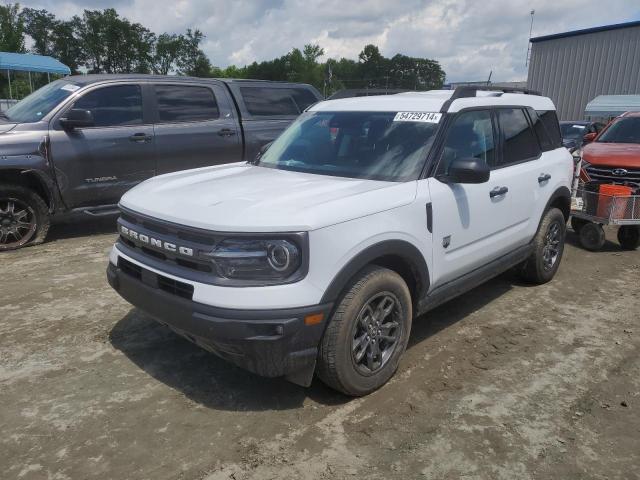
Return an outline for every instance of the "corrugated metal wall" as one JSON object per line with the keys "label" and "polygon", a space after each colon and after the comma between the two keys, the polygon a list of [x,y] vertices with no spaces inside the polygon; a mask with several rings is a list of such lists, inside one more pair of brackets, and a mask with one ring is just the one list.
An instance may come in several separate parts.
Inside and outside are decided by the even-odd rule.
{"label": "corrugated metal wall", "polygon": [[528,85],[530,89],[537,90],[550,97],[556,105],[561,120],[576,120],[584,118],[584,111],[587,103],[598,95],[607,94],[640,94],[640,26],[632,27],[540,41],[533,43],[528,75]]}

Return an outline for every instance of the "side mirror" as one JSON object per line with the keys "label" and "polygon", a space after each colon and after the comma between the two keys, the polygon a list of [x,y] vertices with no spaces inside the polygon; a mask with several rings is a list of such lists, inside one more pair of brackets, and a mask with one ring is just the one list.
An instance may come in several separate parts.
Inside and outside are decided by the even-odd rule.
{"label": "side mirror", "polygon": [[591,142],[596,138],[597,134],[598,133],[590,132],[592,133],[588,133],[583,136],[583,141],[586,142]]}
{"label": "side mirror", "polygon": [[60,123],[63,127],[65,129],[71,130],[76,128],[89,127],[94,126],[94,119],[91,110],[75,109],[70,109],[66,114],[64,118],[60,118]]}
{"label": "side mirror", "polygon": [[448,183],[476,184],[480,183],[484,183],[488,181],[490,176],[490,169],[486,162],[476,158],[471,157],[467,158],[462,158],[453,160],[449,167],[448,172],[444,177],[443,180]]}

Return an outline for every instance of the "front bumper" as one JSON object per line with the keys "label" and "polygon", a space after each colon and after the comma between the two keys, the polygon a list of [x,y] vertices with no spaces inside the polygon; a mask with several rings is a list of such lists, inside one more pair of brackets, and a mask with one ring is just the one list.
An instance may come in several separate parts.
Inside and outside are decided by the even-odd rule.
{"label": "front bumper", "polygon": [[[168,326],[180,335],[236,365],[262,376],[275,377],[285,376],[290,381],[305,386],[311,383],[315,366],[318,346],[324,330],[332,304],[286,309],[256,310],[244,310],[220,308],[202,304],[161,288],[163,275],[144,269],[139,277],[109,262],[107,277],[109,284],[126,300],[159,322]],[[305,325],[305,316],[323,314],[322,321],[311,325]]]}

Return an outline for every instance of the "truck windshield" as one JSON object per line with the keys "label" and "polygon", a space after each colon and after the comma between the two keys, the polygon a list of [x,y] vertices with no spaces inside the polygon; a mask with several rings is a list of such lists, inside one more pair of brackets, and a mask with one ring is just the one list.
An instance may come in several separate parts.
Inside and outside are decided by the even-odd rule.
{"label": "truck windshield", "polygon": [[597,141],[598,142],[611,143],[631,143],[636,144],[640,143],[640,117],[630,117],[617,120],[605,130]]}
{"label": "truck windshield", "polygon": [[70,82],[63,80],[57,80],[37,90],[4,112],[7,121],[18,123],[32,123],[38,121],[47,114],[61,102],[80,87]]}
{"label": "truck windshield", "polygon": [[271,146],[260,159],[258,164],[267,167],[326,175],[389,181],[406,181],[417,178],[424,164],[427,153],[433,142],[438,125],[440,114],[424,112],[308,112],[301,115]]}

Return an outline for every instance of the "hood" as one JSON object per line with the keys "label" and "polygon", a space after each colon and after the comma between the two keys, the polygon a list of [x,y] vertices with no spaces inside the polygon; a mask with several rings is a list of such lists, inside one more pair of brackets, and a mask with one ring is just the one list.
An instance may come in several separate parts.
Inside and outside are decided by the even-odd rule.
{"label": "hood", "polygon": [[339,223],[411,203],[416,196],[416,182],[401,183],[356,179],[301,173],[237,163],[174,173],[153,178],[132,189],[122,197],[120,204],[130,210],[175,223],[216,231],[260,232],[308,231]]}
{"label": "hood", "polygon": [[0,122],[0,134],[8,132],[14,128],[16,127],[17,123],[5,123],[1,121]]}
{"label": "hood", "polygon": [[594,165],[615,167],[640,168],[640,144],[611,143],[599,142],[594,142],[584,146],[582,154],[584,160]]}

